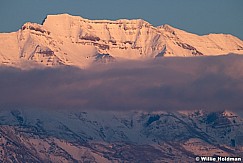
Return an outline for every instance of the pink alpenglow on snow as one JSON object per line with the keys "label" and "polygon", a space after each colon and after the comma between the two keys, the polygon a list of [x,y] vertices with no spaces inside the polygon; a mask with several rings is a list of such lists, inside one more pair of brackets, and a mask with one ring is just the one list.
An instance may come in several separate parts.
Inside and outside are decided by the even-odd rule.
{"label": "pink alpenglow on snow", "polygon": [[26,61],[40,64],[45,66],[66,65],[78,66],[84,68],[95,62],[110,62],[122,60],[144,60],[158,57],[177,56],[200,56],[223,55],[231,53],[239,54],[243,54],[243,41],[231,35],[225,34],[212,34],[200,36],[183,31],[167,25],[156,27],[145,21],[140,19],[136,20],[127,20],[125,19],[113,21],[107,20],[90,20],[77,16],[73,16],[66,14],[48,15],[42,25],[34,23],[25,23],[19,31],[11,33],[0,33],[0,64],[21,67],[21,63]]}

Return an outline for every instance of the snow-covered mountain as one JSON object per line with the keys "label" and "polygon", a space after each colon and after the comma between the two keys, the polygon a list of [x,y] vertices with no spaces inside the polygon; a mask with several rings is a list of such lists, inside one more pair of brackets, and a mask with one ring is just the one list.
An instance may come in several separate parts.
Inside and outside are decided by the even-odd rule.
{"label": "snow-covered mountain", "polygon": [[228,156],[243,157],[243,120],[235,114],[230,112],[205,112],[201,111],[179,112],[125,112],[92,112],[49,110],[40,110],[12,109],[0,112],[0,156],[0,162],[102,162],[106,163],[111,162],[180,162],[181,159],[185,162],[194,162],[196,156]]}
{"label": "snow-covered mountain", "polygon": [[[243,157],[243,119],[235,113],[227,111],[215,112],[209,112],[200,110],[194,111],[176,111],[172,112],[160,111],[153,112],[143,111],[103,111],[98,107],[94,110],[86,111],[71,108],[47,106],[50,109],[42,109],[37,107],[19,108],[20,96],[24,96],[28,89],[32,89],[26,99],[30,101],[29,97],[39,98],[38,94],[45,90],[33,88],[37,83],[30,80],[33,76],[32,72],[30,76],[24,75],[27,82],[21,82],[22,77],[4,78],[2,85],[7,88],[0,94],[4,96],[0,108],[0,162],[52,162],[57,163],[82,162],[98,163],[135,162],[144,163],[155,162],[195,162],[196,156],[222,156]],[[41,25],[34,23],[26,23],[16,32],[0,34],[0,65],[19,67],[28,65],[39,66],[53,66],[64,65],[85,68],[95,62],[103,63],[126,60],[143,60],[171,56],[204,56],[231,54],[243,54],[243,41],[231,35],[221,34],[212,34],[200,36],[183,31],[167,25],[155,27],[143,20],[119,20],[115,21],[105,20],[90,20],[66,14],[47,16]],[[64,91],[68,90],[69,98],[77,98],[76,94],[72,94],[73,88],[87,87],[87,92],[92,89],[88,86],[96,85],[96,81],[87,85],[77,84],[72,85],[73,80],[67,80]],[[57,81],[70,77],[61,74],[61,78],[38,83],[47,84],[51,83],[51,87],[44,87],[51,91],[57,85]],[[63,94],[57,90],[57,94],[47,93],[40,97],[45,104],[46,95],[51,98],[56,95]],[[11,90],[17,91],[17,103],[12,102]],[[240,80],[240,66],[235,69],[231,67],[238,76],[233,80]],[[14,88],[9,89],[12,83],[7,85],[9,79],[17,80],[17,84],[14,84]],[[74,76],[82,76],[78,81],[86,77],[74,72]],[[10,73],[6,76],[12,76],[15,71],[10,68]],[[155,82],[157,90],[161,87],[161,83]],[[16,89],[24,84],[23,91]],[[42,77],[49,79],[49,75]],[[81,88],[78,93],[82,92],[86,97]],[[240,84],[236,89],[241,88]],[[136,79],[131,81],[136,83]],[[51,75],[58,71],[56,70]],[[49,71],[44,71],[39,74]]]}
{"label": "snow-covered mountain", "polygon": [[167,25],[155,27],[143,20],[128,20],[124,19],[115,21],[105,20],[90,20],[82,18],[78,16],[73,16],[65,14],[47,16],[42,25],[34,23],[25,23],[19,31],[11,33],[0,33],[0,64],[3,64],[15,66],[20,65],[19,63],[27,61],[33,61],[41,64],[50,66],[55,65],[72,65],[82,67],[86,67],[95,61],[100,62],[110,62],[116,60],[128,59],[133,60],[153,58],[163,56],[190,56],[213,55],[219,55],[232,53],[239,54],[243,54],[243,41],[231,35],[225,34],[212,34],[200,36],[183,31]]}

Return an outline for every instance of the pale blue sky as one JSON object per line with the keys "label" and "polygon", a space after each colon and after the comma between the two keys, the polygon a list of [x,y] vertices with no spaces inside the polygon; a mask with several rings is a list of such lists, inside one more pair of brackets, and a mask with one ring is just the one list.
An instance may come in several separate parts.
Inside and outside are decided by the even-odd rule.
{"label": "pale blue sky", "polygon": [[135,18],[140,18],[145,20],[156,26],[164,24],[169,24],[173,26],[196,34],[219,33],[227,33],[235,35],[243,40],[243,0],[0,0],[0,32],[17,31],[25,22],[29,21],[39,23],[41,23],[45,16],[49,14],[68,13],[74,15],[79,15],[85,18],[94,19],[109,19],[113,20],[122,18],[126,18],[130,19]]}

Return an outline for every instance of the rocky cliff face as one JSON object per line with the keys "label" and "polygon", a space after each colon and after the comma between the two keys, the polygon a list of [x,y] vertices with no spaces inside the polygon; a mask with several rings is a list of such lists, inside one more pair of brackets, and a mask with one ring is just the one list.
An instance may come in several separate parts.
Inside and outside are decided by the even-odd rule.
{"label": "rocky cliff face", "polygon": [[26,61],[33,61],[47,66],[60,65],[73,65],[81,67],[86,67],[99,58],[99,61],[104,62],[110,61],[109,58],[113,61],[115,60],[130,59],[136,60],[141,59],[147,59],[164,56],[190,56],[213,55],[219,55],[232,53],[243,54],[243,41],[231,35],[221,34],[212,34],[200,36],[177,29],[168,25],[164,25],[159,27],[155,27],[143,20],[119,20],[115,21],[105,20],[90,20],[75,16],[64,14],[59,15],[48,15],[41,25],[34,23],[25,23],[19,31],[7,34],[0,34],[0,60],[2,64],[12,65],[16,65],[20,62]]}

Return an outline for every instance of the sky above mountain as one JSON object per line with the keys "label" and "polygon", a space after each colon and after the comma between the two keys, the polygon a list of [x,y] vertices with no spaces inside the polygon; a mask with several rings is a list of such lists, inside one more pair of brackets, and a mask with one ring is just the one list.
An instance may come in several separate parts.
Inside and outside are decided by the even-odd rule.
{"label": "sky above mountain", "polygon": [[0,32],[9,32],[18,30],[27,21],[41,23],[46,16],[46,15],[51,14],[68,13],[72,15],[76,15],[91,19],[109,19],[114,20],[124,18],[130,19],[139,18],[146,20],[155,26],[158,26],[164,24],[169,24],[175,27],[198,34],[217,33],[226,33],[233,34],[243,40],[243,35],[242,31],[243,27],[243,12],[242,8],[243,4],[243,0],[236,0],[232,1],[226,0],[205,0],[201,1],[197,0],[154,0],[150,1],[146,0],[125,0],[121,1],[107,0],[100,1],[100,0],[81,1],[75,0],[68,0],[23,0],[19,1],[13,0],[1,0],[0,5],[0,19],[1,21]]}

